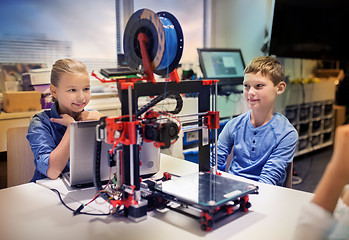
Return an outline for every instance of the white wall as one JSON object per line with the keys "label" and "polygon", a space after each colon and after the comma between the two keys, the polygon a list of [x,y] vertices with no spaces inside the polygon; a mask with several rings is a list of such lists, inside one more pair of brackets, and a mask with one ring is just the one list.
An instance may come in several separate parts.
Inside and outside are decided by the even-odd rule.
{"label": "white wall", "polygon": [[265,29],[269,28],[271,20],[271,15],[272,0],[212,0],[212,32],[211,47],[230,48],[241,48],[246,64],[253,58],[264,54],[261,50],[264,43],[265,35]]}
{"label": "white wall", "polygon": [[[218,48],[237,48],[241,49],[244,59],[246,64],[255,57],[265,55],[261,50],[264,43],[265,35],[265,29],[269,27],[271,19],[270,14],[271,12],[272,0],[211,0],[210,4],[211,6],[211,30],[211,38],[207,47]],[[221,96],[218,100],[218,107],[221,117],[225,117],[239,114],[248,110],[248,107],[242,94],[233,94],[228,97]]]}
{"label": "white wall", "polygon": [[[264,55],[264,54],[261,50],[265,40],[265,30],[270,31],[272,20],[272,16],[273,0],[211,0],[211,12],[212,24],[211,47],[230,48],[241,48],[246,65],[252,58]],[[286,75],[292,80],[296,78],[308,78],[312,77],[314,69],[319,67],[319,61],[284,58],[280,58],[280,59],[286,70]]]}

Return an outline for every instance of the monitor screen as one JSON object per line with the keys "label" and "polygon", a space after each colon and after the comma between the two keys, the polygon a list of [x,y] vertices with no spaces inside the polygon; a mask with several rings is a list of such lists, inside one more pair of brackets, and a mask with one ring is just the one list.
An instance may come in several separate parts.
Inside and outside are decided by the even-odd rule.
{"label": "monitor screen", "polygon": [[199,57],[199,61],[202,72],[205,79],[219,79],[218,88],[218,93],[225,95],[235,92],[235,86],[243,83],[245,65],[242,54],[240,49],[221,49],[206,48],[202,49],[198,49]]}

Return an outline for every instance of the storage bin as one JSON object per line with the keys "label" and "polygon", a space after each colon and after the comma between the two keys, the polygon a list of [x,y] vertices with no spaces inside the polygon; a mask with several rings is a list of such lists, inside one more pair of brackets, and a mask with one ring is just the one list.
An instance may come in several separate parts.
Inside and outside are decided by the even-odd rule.
{"label": "storage bin", "polygon": [[324,129],[325,130],[332,129],[332,125],[333,121],[332,118],[328,118],[323,120],[324,122],[323,130]]}
{"label": "storage bin", "polygon": [[190,132],[185,132],[183,136],[183,146],[189,145],[191,144],[198,143],[198,131],[194,131]]}
{"label": "storage bin", "polygon": [[333,113],[333,111],[334,105],[332,101],[327,101],[326,103],[325,101],[324,108],[324,115],[327,116]]}
{"label": "storage bin", "polygon": [[312,105],[312,116],[313,118],[317,118],[322,116],[322,103],[320,102],[314,102]]}
{"label": "storage bin", "polygon": [[305,138],[299,139],[298,150],[299,151],[301,151],[308,148],[309,142],[309,138],[307,137]]}
{"label": "storage bin", "polygon": [[308,120],[310,115],[310,105],[308,104],[302,104],[300,107],[299,120],[302,121]]}
{"label": "storage bin", "polygon": [[303,136],[308,135],[309,131],[309,123],[302,123],[304,124],[300,124],[299,129],[299,136]]}
{"label": "storage bin", "polygon": [[313,133],[317,132],[321,130],[321,120],[317,120],[319,121],[313,121],[312,124],[312,133]]}
{"label": "storage bin", "polygon": [[290,105],[292,106],[287,106],[285,109],[285,115],[291,123],[293,123],[297,122],[298,116],[298,106],[296,105]]}
{"label": "storage bin", "polygon": [[313,135],[311,139],[311,143],[312,147],[319,145],[321,142],[321,135],[319,134],[317,135]]}
{"label": "storage bin", "polygon": [[195,163],[198,163],[198,150],[197,148],[193,148],[193,149],[184,150],[183,153],[185,160]]}
{"label": "storage bin", "polygon": [[325,143],[329,142],[332,138],[332,131],[327,132],[323,133],[323,143]]}

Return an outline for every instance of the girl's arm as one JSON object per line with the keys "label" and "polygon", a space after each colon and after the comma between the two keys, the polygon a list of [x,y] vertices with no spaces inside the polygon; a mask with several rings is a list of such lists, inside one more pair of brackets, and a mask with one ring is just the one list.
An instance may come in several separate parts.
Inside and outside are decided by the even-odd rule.
{"label": "girl's arm", "polygon": [[328,211],[332,214],[337,204],[337,202],[342,193],[344,187],[349,181],[349,156],[348,152],[349,146],[349,125],[348,125],[338,127],[336,131],[335,138],[334,151],[330,162],[326,168],[325,172],[318,185],[315,191],[315,195],[312,202],[318,205]]}
{"label": "girl's arm", "polygon": [[102,117],[105,116],[97,111],[84,111],[80,113],[79,117],[77,117],[77,121],[81,121],[94,120],[98,120]]}
{"label": "girl's arm", "polygon": [[49,119],[53,122],[63,125],[67,126],[67,127],[66,131],[57,147],[50,153],[49,160],[49,167],[47,171],[47,176],[52,179],[57,179],[66,166],[69,159],[70,153],[70,123],[75,121],[72,117],[66,114],[62,114],[60,119],[54,118]]}

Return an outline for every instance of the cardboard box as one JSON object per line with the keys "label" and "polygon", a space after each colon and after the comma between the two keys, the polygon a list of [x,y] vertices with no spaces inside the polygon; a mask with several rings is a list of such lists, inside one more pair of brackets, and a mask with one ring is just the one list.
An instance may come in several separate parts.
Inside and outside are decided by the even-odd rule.
{"label": "cardboard box", "polygon": [[38,91],[20,91],[16,92],[4,92],[3,95],[3,107],[4,111],[10,113],[14,112],[33,111],[37,111],[41,110],[41,93]]}
{"label": "cardboard box", "polygon": [[345,75],[343,70],[341,69],[318,69],[320,70],[316,70],[314,74],[316,78],[317,77],[322,79],[320,80],[331,80],[337,83],[336,84],[336,85],[341,81],[343,80]]}
{"label": "cardboard box", "polygon": [[344,124],[346,120],[346,106],[343,106],[335,105],[335,128],[339,126]]}

